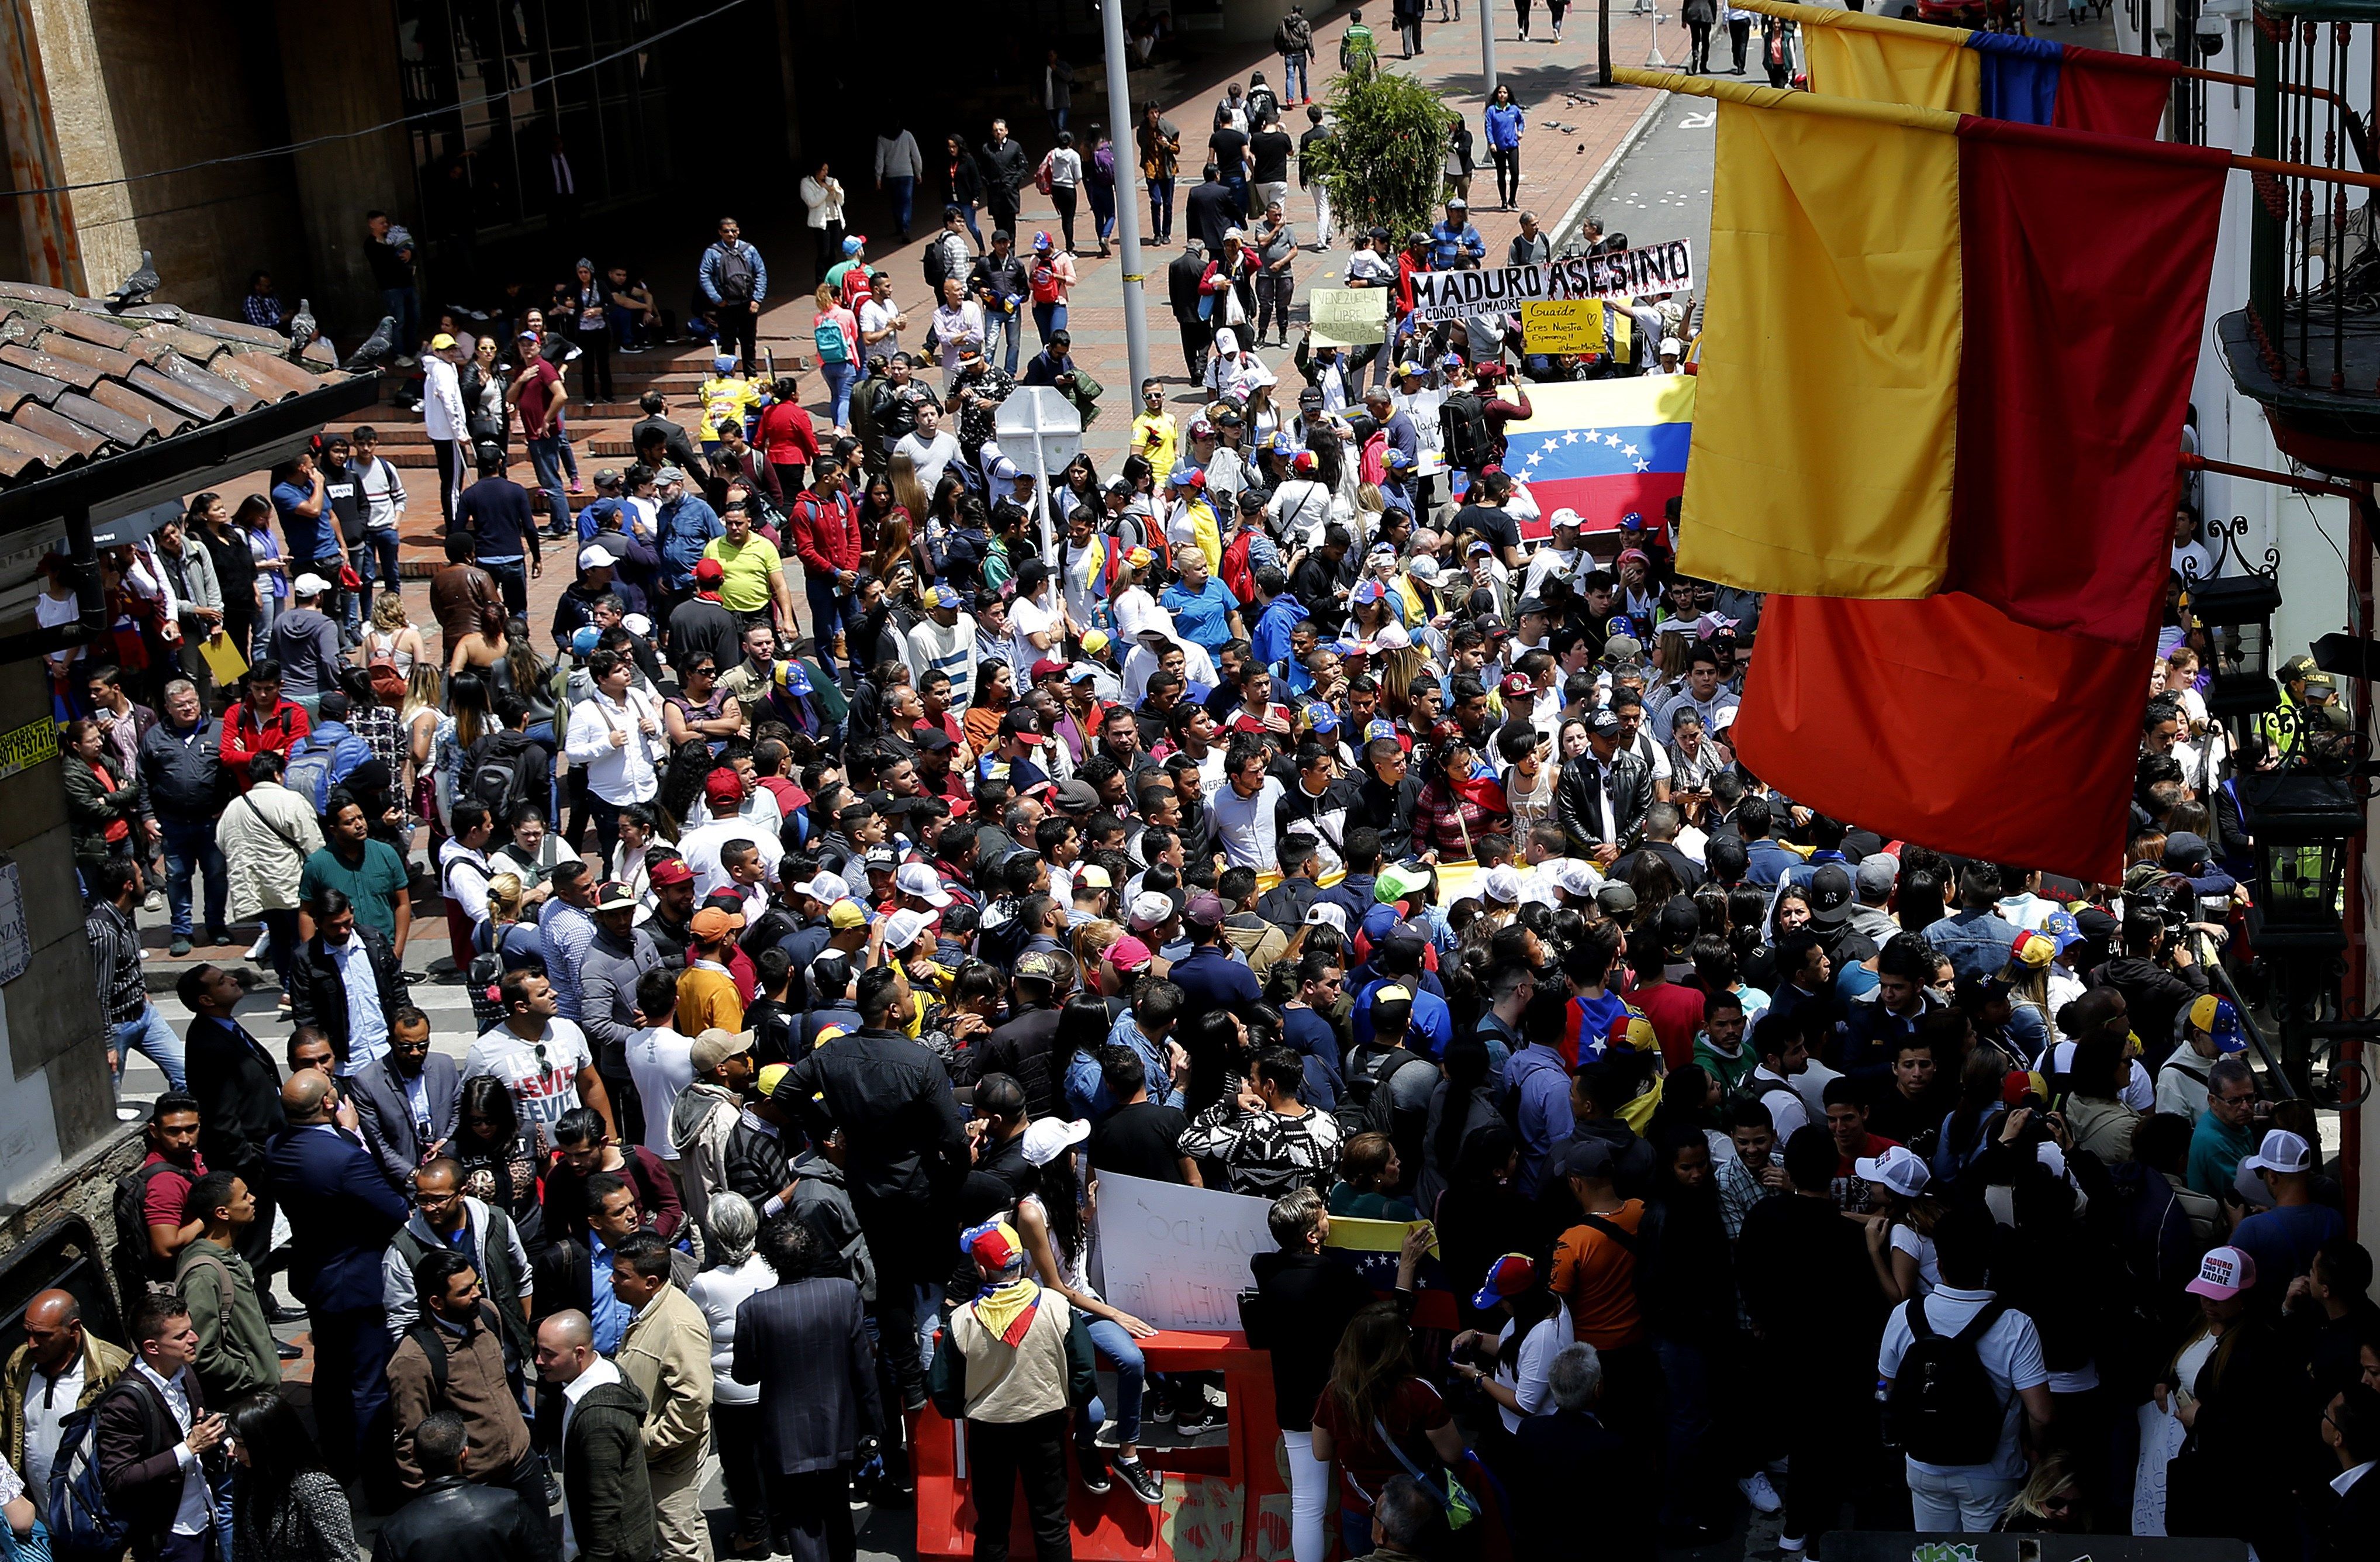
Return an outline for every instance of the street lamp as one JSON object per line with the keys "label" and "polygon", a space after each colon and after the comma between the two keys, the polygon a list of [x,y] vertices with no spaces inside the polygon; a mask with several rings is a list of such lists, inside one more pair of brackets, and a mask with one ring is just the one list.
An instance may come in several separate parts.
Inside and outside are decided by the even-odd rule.
{"label": "street lamp", "polygon": [[2284,1068],[2300,1092],[2310,1087],[2313,1027],[2336,1014],[2348,940],[2343,920],[2342,887],[2349,844],[2363,824],[2359,792],[2345,774],[2293,767],[2244,773],[2235,781],[2244,825],[2254,845],[2255,896],[2247,914],[2247,943],[2272,977],[2272,1006],[2279,1022]]}
{"label": "street lamp", "polygon": [[[2271,665],[2272,618],[2283,603],[2277,581],[2277,556],[2265,569],[2251,567],[2238,545],[2249,524],[2243,516],[2228,523],[2212,522],[2206,529],[2217,572],[2205,580],[2185,573],[2183,589],[2188,614],[2211,629],[2228,629],[2226,653],[2217,658],[2205,702],[2210,715],[2216,718],[2250,715],[2277,709],[2281,694]],[[2228,559],[2233,567],[2221,573]]]}

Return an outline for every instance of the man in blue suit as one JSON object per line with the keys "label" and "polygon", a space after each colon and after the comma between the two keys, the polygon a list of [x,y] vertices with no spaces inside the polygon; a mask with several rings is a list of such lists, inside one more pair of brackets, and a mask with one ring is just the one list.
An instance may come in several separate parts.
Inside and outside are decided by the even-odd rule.
{"label": "man in blue suit", "polygon": [[389,1402],[384,1372],[393,1348],[385,1326],[381,1275],[383,1251],[409,1213],[356,1133],[352,1111],[341,1103],[334,1080],[316,1069],[296,1071],[280,1092],[286,1130],[274,1139],[267,1155],[275,1190],[292,1226],[294,1240],[289,1275],[292,1287],[309,1308],[314,1348],[314,1405],[327,1465],[346,1480],[365,1470],[362,1452],[370,1437],[384,1453],[389,1445],[385,1427],[374,1428]]}

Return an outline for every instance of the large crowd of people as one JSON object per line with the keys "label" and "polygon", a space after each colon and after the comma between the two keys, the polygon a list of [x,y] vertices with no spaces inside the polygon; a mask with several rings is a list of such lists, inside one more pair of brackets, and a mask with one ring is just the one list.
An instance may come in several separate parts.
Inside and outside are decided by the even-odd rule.
{"label": "large crowd of people", "polygon": [[[1151,1368],[1148,1324],[1103,1297],[1091,1241],[1102,1172],[1271,1201],[1247,1306],[1270,1351],[1298,1562],[1371,1556],[1439,1562],[1572,1544],[1582,1511],[1615,1556],[1708,1541],[1756,1509],[1798,1558],[1841,1529],[2238,1536],[2267,1559],[2362,1556],[2380,1486],[2380,1317],[2313,1108],[2262,1062],[2222,964],[2250,888],[2230,775],[2275,758],[2275,734],[2211,721],[2203,693],[2228,649],[2176,603],[2144,705],[2124,879],[2094,885],[1887,839],[1767,787],[1730,745],[1762,604],[1676,571],[1677,516],[1546,514],[1501,457],[1528,382],[1692,368],[1692,299],[1613,309],[1606,353],[1532,358],[1511,320],[1417,321],[1410,275],[1486,259],[1456,167],[1433,230],[1358,234],[1347,280],[1394,290],[1381,348],[1296,349],[1293,406],[1256,350],[1291,303],[1281,114],[1313,62],[1285,24],[1281,92],[1257,80],[1220,104],[1172,295],[1198,409],[1180,419],[1150,380],[1118,470],[1078,457],[1042,492],[997,439],[1029,316],[1040,347],[1020,376],[1097,408],[1064,327],[1073,238],[1015,232],[1026,153],[997,125],[980,157],[951,140],[952,198],[925,262],[936,307],[905,308],[844,223],[832,169],[809,177],[823,427],[799,377],[755,381],[752,328],[770,270],[729,218],[698,269],[720,356],[683,424],[649,394],[631,466],[576,481],[566,383],[663,329],[581,261],[570,314],[420,326],[447,554],[417,627],[382,544],[408,500],[364,428],[109,557],[115,640],[54,658],[75,852],[117,1068],[138,1049],[167,1077],[115,1204],[124,1338],[103,1339],[68,1292],[36,1296],[6,1375],[0,1496],[16,1542],[110,1512],[142,1562],[348,1562],[367,1508],[382,1558],[850,1559],[853,1498],[906,1502],[924,1408],[965,1423],[978,1559],[1002,1562],[1020,1490],[1040,1562],[1065,1557],[1074,1493],[1160,1504],[1170,1453],[1235,1412],[1211,1375]],[[231,966],[200,962],[152,997],[140,970],[144,901],[183,955],[254,931],[280,988],[273,1039]],[[1051,56],[1050,182],[1088,185],[1097,238],[1132,186],[1096,128],[1069,130]],[[417,897],[433,893],[476,1033],[442,1039],[418,999]],[[1332,1218],[1410,1223],[1390,1290],[1333,1256]],[[1153,112],[1134,143],[1165,239],[1181,134]],[[1522,109],[1502,93],[1485,124],[1505,203],[1516,203]],[[2289,708],[2321,726],[2337,691],[2308,661],[2286,667]],[[549,543],[576,575],[540,623],[527,609]],[[310,1426],[273,1325],[310,1331]],[[923,177],[914,140],[888,132],[878,176]],[[715,1538],[699,1494],[715,1458],[733,1516]],[[1455,1329],[1415,1326],[1423,1290],[1449,1292]],[[516,435],[538,468],[535,491],[504,475]],[[2205,574],[2184,513],[2176,566]]]}

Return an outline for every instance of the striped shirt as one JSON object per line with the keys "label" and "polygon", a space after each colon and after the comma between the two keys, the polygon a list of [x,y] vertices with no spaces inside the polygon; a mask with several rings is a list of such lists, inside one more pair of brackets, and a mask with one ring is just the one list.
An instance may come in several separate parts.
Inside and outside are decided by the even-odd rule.
{"label": "striped shirt", "polygon": [[102,901],[86,917],[86,932],[91,946],[97,981],[97,994],[111,1024],[122,1024],[140,1018],[148,1002],[142,979],[140,937],[133,921],[112,903]]}

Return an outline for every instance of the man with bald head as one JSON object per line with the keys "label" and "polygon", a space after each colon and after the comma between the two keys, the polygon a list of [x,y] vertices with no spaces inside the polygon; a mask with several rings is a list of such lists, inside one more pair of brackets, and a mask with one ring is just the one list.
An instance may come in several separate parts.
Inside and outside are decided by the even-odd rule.
{"label": "man with bald head", "polygon": [[585,1312],[567,1310],[550,1315],[538,1327],[535,1365],[541,1379],[561,1388],[564,1395],[562,1479],[565,1501],[564,1555],[586,1562],[653,1562],[658,1551],[658,1531],[644,1449],[645,1396],[595,1348],[591,1320]]}
{"label": "man with bald head", "polygon": [[286,1129],[272,1141],[267,1159],[274,1190],[293,1229],[289,1283],[309,1310],[315,1353],[314,1404],[325,1463],[342,1480],[352,1480],[365,1469],[368,1448],[373,1464],[388,1458],[389,1431],[374,1424],[387,1407],[385,1370],[392,1347],[386,1327],[381,1274],[383,1251],[407,1218],[408,1210],[358,1138],[332,1076],[309,1068],[296,1071],[282,1088],[281,1104]]}
{"label": "man with bald head", "polygon": [[94,1404],[129,1364],[129,1353],[86,1332],[79,1301],[67,1290],[51,1289],[40,1292],[27,1303],[23,1316],[24,1343],[12,1353],[0,1378],[0,1395],[5,1395],[6,1461],[25,1479],[29,1490],[46,1497],[49,1472],[67,1415]]}

